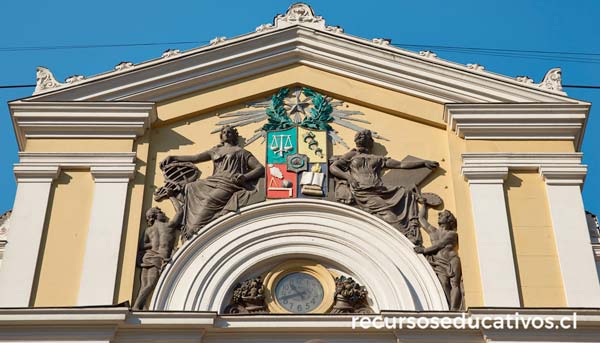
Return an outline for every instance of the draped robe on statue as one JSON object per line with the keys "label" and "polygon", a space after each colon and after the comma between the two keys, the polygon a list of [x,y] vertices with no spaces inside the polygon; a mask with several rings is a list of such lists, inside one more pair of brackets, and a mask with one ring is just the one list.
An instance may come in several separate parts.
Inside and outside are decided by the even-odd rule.
{"label": "draped robe on statue", "polygon": [[233,176],[246,173],[250,170],[249,159],[254,155],[239,146],[225,146],[220,144],[210,149],[209,153],[213,162],[213,175],[206,178],[197,180],[186,185],[184,189],[184,233],[194,233],[214,219],[227,212],[232,212],[247,204],[251,195],[256,191],[256,182],[249,182],[244,185],[239,185],[233,182]]}
{"label": "draped robe on statue", "polygon": [[352,201],[362,210],[380,217],[384,220],[402,231],[407,230],[409,219],[418,217],[418,212],[416,195],[412,190],[402,186],[395,186],[385,185],[382,179],[383,172],[388,158],[376,155],[359,152],[353,148],[354,153],[343,156],[339,161],[340,166],[351,175],[358,185],[349,185],[336,190],[336,199],[348,199],[342,202],[351,203]]}

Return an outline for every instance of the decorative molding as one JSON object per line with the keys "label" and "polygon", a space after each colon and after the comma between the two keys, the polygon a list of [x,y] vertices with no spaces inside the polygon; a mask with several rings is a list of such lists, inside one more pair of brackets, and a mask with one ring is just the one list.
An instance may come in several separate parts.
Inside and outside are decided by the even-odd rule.
{"label": "decorative molding", "polygon": [[521,82],[527,84],[533,84],[534,82],[534,80],[527,76],[517,76],[515,79],[519,82]]}
{"label": "decorative molding", "polygon": [[81,81],[85,79],[86,78],[82,75],[73,75],[65,79],[65,83],[68,84],[73,84]]}
{"label": "decorative molding", "polygon": [[143,134],[156,117],[155,107],[153,103],[140,102],[34,102],[16,101],[9,104],[19,146],[22,151],[28,138],[134,138]]}
{"label": "decorative molding", "polygon": [[285,14],[276,16],[274,22],[275,26],[278,28],[294,25],[302,25],[321,29],[325,30],[325,23],[324,19],[320,16],[316,16],[313,10],[309,5],[302,3],[295,3],[290,6]]}
{"label": "decorative molding", "polygon": [[[77,88],[71,86],[52,88],[32,98],[40,100],[149,100],[156,101],[197,91],[290,65],[302,64],[311,66],[441,103],[462,102],[549,102],[578,102],[573,99],[566,98],[564,93],[517,81],[513,78],[483,71],[473,74],[472,70],[460,64],[432,58],[435,54],[429,52],[416,53],[388,45],[375,45],[369,40],[344,34],[340,27],[326,26],[322,17],[314,15],[314,11],[306,4],[299,3],[291,6],[286,14],[277,16],[273,25],[267,24],[260,26],[257,31],[219,43],[218,48],[208,45],[185,52],[185,62],[180,59],[155,59],[137,64],[135,73],[123,78],[113,71],[94,76],[77,83]],[[186,63],[181,68],[170,63]],[[315,36],[315,30],[321,33]]]}
{"label": "decorative molding", "polygon": [[167,49],[162,53],[161,58],[170,58],[181,54],[181,51],[178,49]]}
{"label": "decorative molding", "polygon": [[47,67],[38,66],[36,73],[36,85],[33,95],[46,91],[64,86],[64,84],[58,82],[51,71]]}
{"label": "decorative molding", "polygon": [[47,183],[51,182],[57,178],[59,174],[60,170],[59,165],[36,165],[20,164],[14,164],[13,170],[18,183]]}
{"label": "decorative molding", "polygon": [[383,46],[387,46],[391,44],[391,39],[381,38],[375,38],[371,40],[374,44]]}
{"label": "decorative molding", "polygon": [[209,44],[212,46],[222,43],[226,41],[226,37],[222,36],[218,37],[216,37],[211,40],[210,40]]}
{"label": "decorative molding", "polygon": [[583,154],[581,153],[509,153],[499,152],[497,153],[463,153],[462,158],[463,162],[462,167],[463,175],[471,181],[470,175],[480,170],[483,175],[487,171],[493,173],[499,168],[505,168],[507,172],[509,170],[517,170],[538,171],[545,179],[547,184],[583,184],[587,171],[587,166],[581,163]]}
{"label": "decorative molding", "polygon": [[464,165],[461,169],[463,176],[467,179],[470,184],[502,184],[506,178],[508,174],[508,167],[464,167]]}
{"label": "decorative molding", "polygon": [[[239,213],[232,213],[221,217],[204,227],[201,233],[185,243],[175,254],[162,273],[155,289],[150,309],[154,311],[222,311],[228,303],[232,289],[239,280],[251,276],[257,266],[263,266],[267,263],[278,264],[291,255],[335,265],[339,271],[354,275],[368,289],[372,302],[371,306],[375,312],[400,308],[408,310],[448,310],[448,305],[444,293],[434,272],[425,258],[414,253],[412,243],[391,226],[380,219],[354,208],[336,203],[304,199],[287,199],[274,202],[265,202],[242,208]],[[368,240],[352,240],[365,235],[372,237]],[[206,249],[220,251],[217,255]],[[230,244],[233,236],[237,244]]]}
{"label": "decorative molding", "polygon": [[476,64],[466,64],[467,68],[477,71],[484,71],[485,69],[486,68],[482,65]]}
{"label": "decorative molding", "polygon": [[57,152],[19,152],[19,165],[35,166],[38,165],[56,165],[62,168],[76,169],[81,168],[88,168],[91,166],[101,166],[128,165],[134,163],[136,154],[135,152],[73,152],[69,153]]}
{"label": "decorative molding", "polygon": [[558,92],[556,93],[567,94],[562,91],[562,75],[561,68],[553,68],[548,71],[544,77],[542,81],[538,86],[547,90]]}
{"label": "decorative molding", "polygon": [[134,65],[132,62],[124,61],[116,65],[115,64],[114,70],[117,71],[122,71],[130,69],[134,67]]}
{"label": "decorative molding", "polygon": [[419,55],[424,57],[427,58],[437,58],[437,54],[431,51],[427,50],[423,51],[419,51]]}
{"label": "decorative molding", "polygon": [[444,119],[448,124],[449,128],[462,138],[467,139],[506,140],[572,140],[577,148],[581,146],[585,124],[590,108],[590,104],[540,103],[505,103],[499,104],[490,103],[486,104],[447,104],[444,113]]}
{"label": "decorative molding", "polygon": [[272,24],[268,23],[266,24],[261,24],[260,26],[256,27],[255,32],[259,33],[267,31],[274,29],[274,27]]}

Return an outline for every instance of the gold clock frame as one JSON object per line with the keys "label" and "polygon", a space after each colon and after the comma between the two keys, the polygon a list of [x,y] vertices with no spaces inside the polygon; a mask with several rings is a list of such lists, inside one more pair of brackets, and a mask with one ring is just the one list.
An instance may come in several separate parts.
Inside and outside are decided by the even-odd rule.
{"label": "gold clock frame", "polygon": [[333,305],[335,292],[335,282],[331,273],[322,265],[310,260],[297,259],[284,262],[275,267],[264,277],[265,295],[265,301],[270,313],[289,314],[293,313],[284,308],[277,300],[274,293],[276,284],[284,277],[292,273],[304,273],[312,276],[319,281],[323,289],[323,300],[316,308],[306,313],[327,313]]}

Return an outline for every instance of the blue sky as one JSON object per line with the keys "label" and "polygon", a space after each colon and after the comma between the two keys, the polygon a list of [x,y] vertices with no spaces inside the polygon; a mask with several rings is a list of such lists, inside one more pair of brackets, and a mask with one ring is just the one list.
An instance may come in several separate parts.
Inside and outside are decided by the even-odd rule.
{"label": "blue sky", "polygon": [[[186,50],[206,43],[217,35],[230,37],[253,31],[257,25],[271,22],[275,14],[284,13],[292,1],[176,1],[59,1],[22,1],[0,1],[0,12],[3,16],[0,26],[0,85],[35,83],[35,68],[39,65],[49,67],[60,81],[73,74],[92,75],[110,70],[121,61],[139,62],[157,57],[168,48]],[[367,38],[383,37],[391,38],[393,44],[434,45],[505,49],[577,52],[596,53],[595,61],[580,62],[551,59],[546,56],[507,57],[490,54],[461,53],[433,49],[441,58],[462,63],[478,63],[484,65],[487,70],[511,76],[528,75],[538,83],[548,69],[559,66],[563,71],[563,84],[600,85],[600,37],[597,26],[600,19],[600,1],[519,0],[487,1],[336,1],[307,1],[329,24],[342,26],[346,33]],[[597,104],[591,111],[583,146],[584,162],[590,167],[584,190],[584,201],[587,209],[600,214],[600,152],[597,148],[600,144],[600,90],[566,89],[570,96]],[[0,162],[0,213],[12,207],[16,187],[11,165],[17,161],[17,147],[6,101],[30,95],[33,88],[19,89],[0,89],[0,135],[3,150]],[[12,47],[149,43],[198,42],[130,47],[9,51]]]}

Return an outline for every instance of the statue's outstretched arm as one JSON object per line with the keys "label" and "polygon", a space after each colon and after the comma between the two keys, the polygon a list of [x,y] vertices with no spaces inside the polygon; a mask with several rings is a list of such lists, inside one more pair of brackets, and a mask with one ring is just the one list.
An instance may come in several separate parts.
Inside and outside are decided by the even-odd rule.
{"label": "statue's outstretched arm", "polygon": [[426,205],[421,205],[419,208],[419,221],[421,225],[424,229],[430,236],[436,233],[438,229],[432,225],[428,222],[426,217],[427,209]]}
{"label": "statue's outstretched arm", "polygon": [[439,163],[435,161],[422,160],[418,161],[400,161],[390,158],[388,158],[385,163],[385,167],[391,169],[412,169],[426,167],[430,169],[434,169],[438,167]]}
{"label": "statue's outstretched arm", "polygon": [[173,162],[187,162],[198,163],[212,160],[211,159],[211,151],[205,151],[200,153],[193,155],[168,156],[168,157],[164,159],[161,163],[161,167],[162,167]]}

